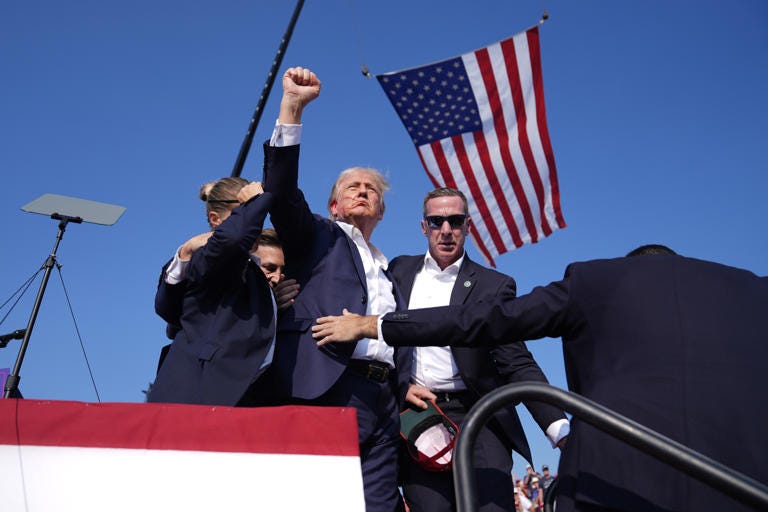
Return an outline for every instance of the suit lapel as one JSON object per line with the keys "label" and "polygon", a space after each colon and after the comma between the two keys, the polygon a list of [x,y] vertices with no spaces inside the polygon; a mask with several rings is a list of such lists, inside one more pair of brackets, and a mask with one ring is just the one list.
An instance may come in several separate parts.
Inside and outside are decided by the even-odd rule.
{"label": "suit lapel", "polygon": [[352,238],[346,234],[342,228],[336,225],[336,228],[340,230],[346,241],[350,251],[350,255],[354,263],[357,274],[361,284],[367,296],[367,282],[363,263],[357,246]]}
{"label": "suit lapel", "polygon": [[424,264],[424,256],[420,257],[415,257],[407,261],[406,271],[403,274],[402,288],[405,302],[403,307],[407,308],[409,303],[416,275],[422,268]]}
{"label": "suit lapel", "polygon": [[464,304],[477,283],[475,265],[465,253],[465,256],[456,279],[452,292],[450,300],[450,305],[457,305]]}
{"label": "suit lapel", "polygon": [[[395,305],[397,310],[407,309],[409,299],[404,296],[401,289],[392,273],[389,269],[385,269],[383,272],[392,284],[393,295],[395,300]],[[410,295],[410,289],[409,292]]]}

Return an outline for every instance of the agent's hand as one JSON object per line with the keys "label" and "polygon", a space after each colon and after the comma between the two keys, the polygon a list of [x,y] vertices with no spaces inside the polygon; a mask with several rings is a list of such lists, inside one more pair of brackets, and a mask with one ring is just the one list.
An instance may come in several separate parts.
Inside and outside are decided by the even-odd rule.
{"label": "agent's hand", "polygon": [[279,312],[293,306],[295,297],[298,295],[300,286],[295,279],[287,279],[278,283],[274,289],[275,299]]}
{"label": "agent's hand", "polygon": [[244,203],[256,196],[263,194],[264,190],[261,182],[251,182],[241,188],[237,195],[237,199],[242,203]]}
{"label": "agent's hand", "polygon": [[356,314],[349,313],[347,309],[343,309],[343,316],[330,316],[318,318],[316,325],[312,326],[313,338],[317,340],[317,345],[321,346],[327,343],[334,342],[355,342],[363,338],[376,338],[378,335],[378,316],[363,316]]}
{"label": "agent's hand", "polygon": [[186,241],[179,250],[179,258],[183,261],[189,261],[195,251],[204,246],[213,233],[212,231],[209,231],[195,236]]}
{"label": "agent's hand", "polygon": [[424,400],[434,400],[438,397],[427,388],[423,386],[415,384],[410,384],[405,398],[407,402],[422,409],[427,409],[428,405]]}
{"label": "agent's hand", "polygon": [[278,120],[281,124],[300,124],[302,112],[304,107],[319,96],[321,86],[321,82],[311,70],[300,67],[293,67],[285,71],[282,81],[283,85],[283,96],[281,102]]}

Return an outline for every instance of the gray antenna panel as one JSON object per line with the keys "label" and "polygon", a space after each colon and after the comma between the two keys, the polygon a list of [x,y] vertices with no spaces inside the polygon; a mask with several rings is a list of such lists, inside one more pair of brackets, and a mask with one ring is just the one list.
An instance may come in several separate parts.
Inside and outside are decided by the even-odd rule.
{"label": "gray antenna panel", "polygon": [[121,206],[54,194],[46,194],[21,207],[23,211],[50,216],[56,214],[71,217],[79,217],[85,222],[109,226],[114,224],[127,209]]}

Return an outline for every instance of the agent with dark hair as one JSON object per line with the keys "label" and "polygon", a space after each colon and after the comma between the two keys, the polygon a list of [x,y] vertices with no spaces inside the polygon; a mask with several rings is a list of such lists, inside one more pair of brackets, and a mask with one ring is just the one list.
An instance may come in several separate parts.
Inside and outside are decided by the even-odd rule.
{"label": "agent with dark hair", "polygon": [[[461,191],[451,188],[436,188],[424,197],[421,228],[429,246],[426,254],[396,257],[388,266],[411,309],[452,304],[466,304],[485,299],[490,300],[503,293],[515,294],[515,279],[473,262],[463,248],[471,221],[466,198]],[[467,413],[480,397],[509,382],[536,381],[547,383],[547,379],[524,344],[509,344],[499,347],[418,347],[413,350],[413,365],[404,378],[411,382],[405,399],[411,407],[427,407],[423,400],[434,400],[447,416],[461,427]],[[512,466],[512,449],[531,462],[531,456],[527,438],[513,404],[498,411],[477,438],[474,461],[478,469],[479,511],[513,511],[510,473]],[[404,495],[407,503],[414,510],[442,511],[449,512],[456,508],[452,471],[435,472],[422,468],[417,462],[405,457],[402,473]],[[546,404],[528,401],[524,404],[554,447],[563,442],[568,433],[568,421],[561,410]]]}
{"label": "agent with dark hair", "polygon": [[[573,263],[566,271],[565,278],[517,298],[509,297],[459,306],[405,311],[386,315],[380,325],[384,340],[391,345],[449,344],[455,346],[489,345],[546,337],[562,337],[568,388],[761,482],[768,482],[767,439],[768,411],[762,404],[768,367],[768,279],[741,269],[673,254],[671,250],[648,246],[632,252],[637,256]],[[735,500],[574,418],[571,435],[560,459],[557,512],[576,510],[665,511],[720,510],[739,511],[748,509]],[[344,341],[378,332],[377,317],[321,317],[313,329],[320,344]]]}

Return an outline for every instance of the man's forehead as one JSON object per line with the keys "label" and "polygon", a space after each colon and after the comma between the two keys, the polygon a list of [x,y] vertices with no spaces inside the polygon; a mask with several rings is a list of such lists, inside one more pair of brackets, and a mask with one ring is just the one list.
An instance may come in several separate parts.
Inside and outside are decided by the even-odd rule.
{"label": "man's forehead", "polygon": [[281,265],[284,258],[282,249],[278,247],[267,245],[259,245],[255,252],[256,255],[260,257],[264,261],[268,260],[273,261],[278,261]]}
{"label": "man's forehead", "polygon": [[464,213],[463,202],[459,196],[440,196],[429,199],[426,206],[428,211],[456,210],[457,213]]}
{"label": "man's forehead", "polygon": [[359,184],[359,183],[372,184],[378,189],[378,181],[374,173],[370,171],[362,169],[351,171],[343,176],[340,182],[342,185]]}

